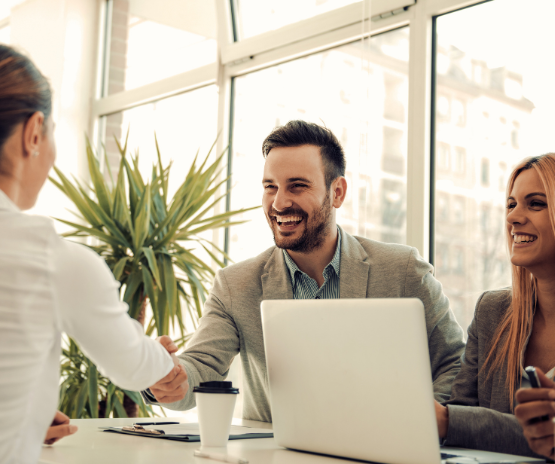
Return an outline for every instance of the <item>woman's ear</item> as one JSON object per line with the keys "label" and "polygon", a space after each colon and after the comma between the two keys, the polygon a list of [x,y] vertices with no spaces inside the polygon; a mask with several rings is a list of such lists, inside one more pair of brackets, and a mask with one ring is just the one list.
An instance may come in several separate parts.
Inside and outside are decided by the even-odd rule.
{"label": "woman's ear", "polygon": [[40,143],[43,137],[45,120],[43,112],[38,111],[31,116],[24,125],[23,130],[22,151],[24,157],[34,156],[38,156]]}
{"label": "woman's ear", "polygon": [[332,205],[333,207],[338,208],[341,206],[345,199],[346,194],[347,190],[347,183],[345,177],[340,176],[333,181],[331,189]]}

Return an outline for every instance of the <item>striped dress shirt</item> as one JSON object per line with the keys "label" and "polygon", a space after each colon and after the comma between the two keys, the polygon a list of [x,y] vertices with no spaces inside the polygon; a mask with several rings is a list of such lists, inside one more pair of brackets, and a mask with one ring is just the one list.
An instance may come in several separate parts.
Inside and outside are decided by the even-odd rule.
{"label": "striped dress shirt", "polygon": [[301,271],[284,248],[283,253],[284,259],[290,275],[294,299],[332,299],[340,297],[339,286],[340,263],[341,245],[341,234],[338,229],[338,239],[335,253],[331,261],[325,268],[323,273],[324,279],[323,285],[319,288],[317,282],[302,271]]}

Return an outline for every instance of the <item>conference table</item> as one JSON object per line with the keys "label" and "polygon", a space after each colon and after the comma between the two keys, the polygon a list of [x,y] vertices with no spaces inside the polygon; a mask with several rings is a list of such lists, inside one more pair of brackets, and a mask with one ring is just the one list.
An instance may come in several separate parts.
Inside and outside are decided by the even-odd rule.
{"label": "conference table", "polygon": [[[70,421],[79,427],[78,433],[65,438],[51,446],[43,446],[39,464],[151,464],[155,463],[176,464],[212,464],[218,461],[193,456],[194,450],[200,448],[200,442],[191,443],[105,432],[98,427],[118,427],[130,425],[135,421],[144,421],[149,419],[79,419]],[[273,438],[256,438],[258,439],[233,440],[228,442],[227,454],[248,460],[250,464],[346,464],[350,462],[361,462],[289,450],[279,447]],[[232,424],[260,428],[271,429],[273,424],[253,421],[234,419]],[[466,451],[467,455],[472,454],[483,459],[494,454],[481,451]],[[190,421],[181,418],[160,418],[155,420],[185,423]],[[457,448],[444,448],[443,451],[452,454],[457,454]]]}

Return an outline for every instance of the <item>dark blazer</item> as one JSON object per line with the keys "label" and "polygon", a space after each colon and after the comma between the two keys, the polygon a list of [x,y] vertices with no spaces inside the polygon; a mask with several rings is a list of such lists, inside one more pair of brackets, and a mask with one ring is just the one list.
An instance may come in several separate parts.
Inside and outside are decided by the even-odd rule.
{"label": "dark blazer", "polygon": [[474,317],[468,329],[468,338],[465,351],[461,359],[461,369],[454,381],[450,400],[445,403],[449,410],[449,425],[445,445],[536,457],[542,457],[532,452],[515,417],[511,412],[508,391],[505,384],[507,373],[506,363],[487,378],[489,372],[482,369],[492,343],[496,331],[511,301],[511,289],[506,288],[483,293],[477,303]]}

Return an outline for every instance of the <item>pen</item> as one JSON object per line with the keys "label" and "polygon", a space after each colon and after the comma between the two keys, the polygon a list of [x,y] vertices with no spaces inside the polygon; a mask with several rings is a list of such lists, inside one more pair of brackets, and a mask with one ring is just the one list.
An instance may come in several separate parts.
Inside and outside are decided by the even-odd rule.
{"label": "pen", "polygon": [[142,426],[149,425],[160,425],[181,424],[178,422],[136,422],[132,425],[138,425]]}
{"label": "pen", "polygon": [[194,456],[204,458],[210,459],[233,464],[248,464],[249,461],[245,459],[239,458],[224,454],[214,453],[209,453],[199,450],[194,450]]}

